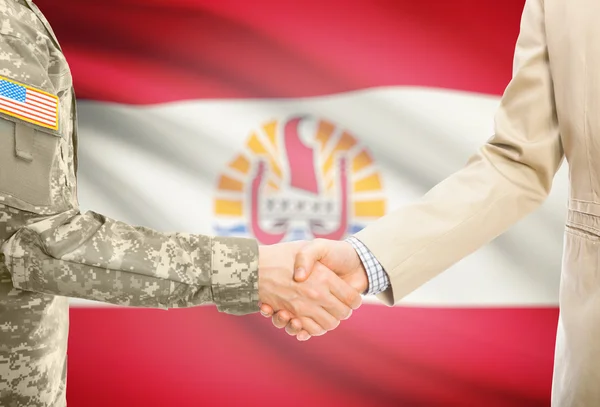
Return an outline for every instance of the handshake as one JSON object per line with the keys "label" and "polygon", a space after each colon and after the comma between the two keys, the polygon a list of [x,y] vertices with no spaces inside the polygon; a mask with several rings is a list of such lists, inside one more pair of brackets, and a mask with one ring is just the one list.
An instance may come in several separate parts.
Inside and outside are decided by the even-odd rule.
{"label": "handshake", "polygon": [[317,239],[311,242],[299,241],[259,247],[259,294],[261,314],[266,317],[272,317],[274,325],[279,328],[286,328],[287,333],[302,341],[308,340],[312,336],[320,336],[337,327],[341,321],[350,317],[353,310],[358,308],[362,303],[361,294],[368,289],[368,277],[361,260],[351,243],[344,241]]}

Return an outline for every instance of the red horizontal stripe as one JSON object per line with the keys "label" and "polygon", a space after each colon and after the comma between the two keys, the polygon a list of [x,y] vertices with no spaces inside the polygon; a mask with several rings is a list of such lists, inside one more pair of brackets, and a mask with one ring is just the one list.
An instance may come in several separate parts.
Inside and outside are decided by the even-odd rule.
{"label": "red horizontal stripe", "polygon": [[16,101],[13,99],[0,96],[0,100],[2,100],[6,103],[14,106],[23,110],[31,110],[40,115],[51,119],[55,119],[56,113],[56,106],[55,104],[54,109],[50,109],[45,107],[41,108],[36,106],[29,101],[23,102]]}
{"label": "red horizontal stripe", "polygon": [[9,100],[7,102],[4,98],[0,97],[0,105],[4,106],[5,108],[10,109],[15,112],[23,115],[27,115],[31,118],[42,121],[49,122],[56,122],[55,117],[53,117],[35,112],[30,109],[27,106],[23,106],[19,104],[13,103]]}
{"label": "red horizontal stripe", "polygon": [[301,1],[259,0],[250,2],[198,0],[108,0],[101,2],[37,0],[38,4],[52,24],[70,63],[79,97],[127,103],[155,103],[186,99],[214,98],[295,97],[322,95],[373,87],[401,85],[448,88],[492,94],[501,94],[511,76],[512,57],[524,0],[483,1],[461,0],[311,0]]}
{"label": "red horizontal stripe", "polygon": [[43,104],[33,101],[32,102],[31,98],[28,98],[26,103],[25,104],[28,108],[32,108],[34,110],[54,116],[56,115],[56,109],[57,105],[56,103],[52,106],[41,105]]}
{"label": "red horizontal stripe", "polygon": [[[44,95],[37,93],[30,92],[27,96],[29,100],[30,99],[33,100],[38,103],[42,106],[46,106],[47,107],[52,108],[56,107],[57,103],[58,102],[54,99],[49,98]],[[43,96],[45,97],[40,97]]]}
{"label": "red horizontal stripe", "polygon": [[31,109],[40,113],[50,115],[48,116],[52,117],[56,116],[56,110],[57,104],[55,103],[53,107],[48,107],[40,104],[34,101],[31,101],[29,96],[25,102],[21,102],[8,98],[4,98],[5,100],[23,108]]}
{"label": "red horizontal stripe", "polygon": [[31,119],[36,120],[49,125],[53,126],[56,124],[56,120],[49,120],[46,117],[36,114],[30,110],[23,109],[18,107],[12,103],[7,103],[4,99],[0,97],[0,108],[7,110],[8,112],[12,112]]}
{"label": "red horizontal stripe", "polygon": [[237,317],[221,314],[211,307],[164,311],[124,309],[72,309],[69,345],[69,380],[67,388],[69,406],[103,407],[158,406],[196,407],[209,405],[278,407],[335,406],[355,407],[374,406],[451,406],[522,407],[549,406],[554,344],[558,309],[432,309],[373,306],[364,305],[335,331],[301,344],[271,326],[271,322],[259,316]]}
{"label": "red horizontal stripe", "polygon": [[56,103],[56,99],[52,97],[33,89],[28,89],[28,94],[35,97],[40,100],[40,101],[49,105],[55,105]]}
{"label": "red horizontal stripe", "polygon": [[29,99],[24,102],[20,102],[13,99],[2,96],[0,96],[0,100],[4,100],[6,103],[10,103],[22,109],[30,109],[38,112],[43,115],[47,115],[51,118],[54,118],[56,115],[56,102],[53,108],[49,108],[44,106],[38,107],[38,103],[34,102],[32,103]]}

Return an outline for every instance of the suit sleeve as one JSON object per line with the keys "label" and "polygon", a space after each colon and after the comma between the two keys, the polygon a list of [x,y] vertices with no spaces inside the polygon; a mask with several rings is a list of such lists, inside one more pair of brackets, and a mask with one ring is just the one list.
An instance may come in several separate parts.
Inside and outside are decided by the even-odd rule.
{"label": "suit sleeve", "polygon": [[513,77],[506,89],[495,117],[495,134],[468,162],[466,166],[437,185],[417,202],[392,212],[361,231],[356,236],[372,251],[389,275],[392,286],[379,296],[388,306],[393,304],[458,261],[492,240],[526,215],[537,209],[549,194],[554,176],[560,166],[564,156],[557,121],[545,34],[543,0],[527,0],[522,16],[520,33],[516,44]]}

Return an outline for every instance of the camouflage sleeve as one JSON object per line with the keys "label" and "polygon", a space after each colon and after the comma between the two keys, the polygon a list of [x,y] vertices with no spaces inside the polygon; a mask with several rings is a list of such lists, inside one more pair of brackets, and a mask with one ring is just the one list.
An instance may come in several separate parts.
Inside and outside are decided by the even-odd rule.
{"label": "camouflage sleeve", "polygon": [[47,218],[19,229],[2,247],[5,261],[11,272],[14,286],[20,289],[105,302],[119,305],[164,308],[187,307],[214,302],[220,311],[238,315],[258,311],[258,298],[257,277],[258,271],[257,244],[253,239],[213,237],[180,233],[164,234],[148,228],[131,226],[108,218],[93,212],[82,214],[75,209]]}

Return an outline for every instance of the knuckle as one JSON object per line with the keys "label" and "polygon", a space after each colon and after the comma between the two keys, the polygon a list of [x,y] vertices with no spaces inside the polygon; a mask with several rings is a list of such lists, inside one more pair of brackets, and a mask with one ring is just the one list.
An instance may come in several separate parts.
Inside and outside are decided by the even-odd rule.
{"label": "knuckle", "polygon": [[332,279],[332,275],[328,273],[320,272],[322,273],[316,273],[316,277],[315,275],[317,281],[320,285],[324,285],[333,281]]}
{"label": "knuckle", "polygon": [[319,300],[321,297],[320,291],[313,287],[309,287],[311,288],[307,288],[306,293],[307,298],[308,298],[314,301]]}

